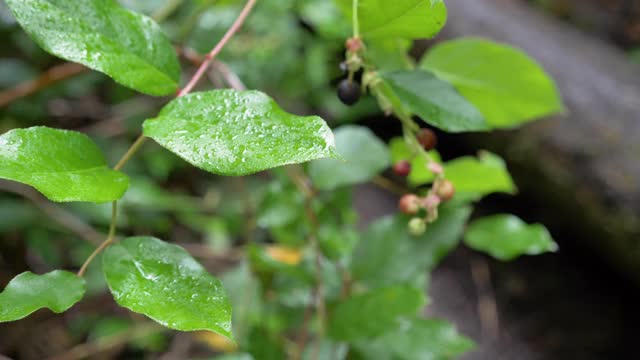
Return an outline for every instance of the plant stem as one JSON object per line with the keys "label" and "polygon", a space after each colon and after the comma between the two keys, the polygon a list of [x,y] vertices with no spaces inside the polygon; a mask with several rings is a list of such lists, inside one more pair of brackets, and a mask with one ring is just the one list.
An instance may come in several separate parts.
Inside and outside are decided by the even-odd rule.
{"label": "plant stem", "polygon": [[178,97],[182,96],[190,92],[204,74],[211,62],[217,55],[231,38],[239,29],[252,9],[256,2],[256,0],[248,0],[237,18],[222,38],[210,52],[206,55],[205,59],[191,79],[183,89],[178,92]]}
{"label": "plant stem", "polygon": [[112,201],[112,213],[111,222],[108,235],[105,241],[101,245],[97,247],[94,251],[85,261],[81,267],[77,274],[80,278],[83,276],[88,266],[97,255],[104,249],[111,244],[114,240],[116,228],[117,214],[117,201]]}
{"label": "plant stem", "polygon": [[353,37],[358,39],[359,35],[359,26],[358,9],[359,1],[357,0],[353,0],[352,3],[352,12],[353,32]]}
{"label": "plant stem", "polygon": [[114,167],[114,170],[120,170],[131,158],[139,149],[144,143],[146,139],[144,135],[142,133],[130,147]]}

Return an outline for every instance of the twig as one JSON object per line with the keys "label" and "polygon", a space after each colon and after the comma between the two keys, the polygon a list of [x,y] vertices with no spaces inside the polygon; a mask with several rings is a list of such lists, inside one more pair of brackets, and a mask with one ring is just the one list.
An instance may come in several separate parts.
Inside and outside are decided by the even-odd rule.
{"label": "twig", "polygon": [[397,195],[403,195],[409,192],[409,190],[382,176],[376,176],[371,180],[374,185],[379,187]]}
{"label": "twig", "polygon": [[256,2],[256,0],[248,0],[237,18],[219,42],[205,57],[205,59],[191,79],[183,89],[179,91],[177,97],[182,96],[190,92],[196,84],[202,77],[212,61],[241,26],[252,9]]}
{"label": "twig", "polygon": [[82,65],[75,63],[63,63],[47,70],[35,79],[24,82],[6,90],[0,92],[0,107],[3,107],[20,98],[31,95],[58,82],[69,78],[84,72],[89,69]]}
{"label": "twig", "polygon": [[91,243],[96,245],[101,243],[104,235],[94,229],[77,216],[61,207],[50,202],[34,190],[28,187],[16,183],[5,181],[0,181],[0,190],[14,193],[23,197],[29,200],[44,213],[53,220],[71,231],[80,237]]}
{"label": "twig", "polygon": [[500,331],[499,318],[497,306],[493,292],[493,287],[491,281],[491,275],[489,267],[485,259],[475,258],[470,261],[471,273],[475,285],[478,298],[477,309],[481,325],[483,338],[490,340],[498,339]]}
{"label": "twig", "polygon": [[[303,193],[306,197],[305,206],[305,213],[311,224],[311,233],[309,237],[309,241],[315,256],[316,278],[316,282],[315,295],[313,301],[316,306],[317,315],[319,320],[319,327],[318,336],[316,340],[316,347],[312,359],[318,359],[320,351],[321,342],[325,332],[326,318],[326,309],[324,301],[324,283],[322,273],[322,261],[320,248],[316,236],[319,224],[317,217],[313,209],[312,204],[315,194],[315,192],[304,175],[302,175],[299,167],[290,166],[286,168],[286,172],[299,191]],[[304,325],[298,341],[298,356],[302,356],[306,341],[308,325]]]}
{"label": "twig", "polygon": [[112,201],[112,213],[111,222],[108,235],[105,241],[97,247],[94,251],[85,261],[81,267],[77,274],[80,278],[83,276],[88,266],[97,255],[104,249],[111,244],[114,240],[116,230],[117,212],[117,201]]}

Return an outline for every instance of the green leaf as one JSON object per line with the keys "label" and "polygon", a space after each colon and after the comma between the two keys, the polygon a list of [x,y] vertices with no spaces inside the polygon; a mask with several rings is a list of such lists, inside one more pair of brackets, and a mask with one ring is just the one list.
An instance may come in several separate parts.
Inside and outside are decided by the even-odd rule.
{"label": "green leaf", "polygon": [[501,192],[511,194],[515,193],[517,190],[503,160],[498,156],[492,153],[485,151],[479,153],[478,158],[469,156],[458,158],[446,163],[444,167],[444,171],[445,177],[453,183],[458,193],[464,193],[480,195],[486,195],[496,192]]}
{"label": "green leaf", "polygon": [[403,137],[395,137],[390,140],[389,147],[394,164],[402,160],[406,160],[410,159],[411,167],[411,171],[407,179],[408,183],[414,186],[425,184],[432,182],[434,178],[433,174],[427,167],[430,158],[437,163],[442,163],[440,155],[436,150],[432,150],[427,153],[421,152],[414,156],[405,141]]}
{"label": "green leaf", "polygon": [[195,166],[213,173],[223,175],[246,175],[267,169],[287,164],[298,163],[335,155],[333,134],[324,121],[316,116],[300,117],[285,112],[267,95],[258,91],[240,91],[225,89],[191,94],[177,98],[164,107],[157,118],[144,121],[144,134]]}
{"label": "green leaf", "polygon": [[417,359],[428,360],[451,359],[457,358],[474,347],[474,342],[459,334],[454,327],[448,322],[436,319],[420,319],[416,318],[402,322],[398,328],[387,332],[377,338],[367,341],[362,341],[355,344],[357,351],[367,359],[373,360],[384,359],[412,360]]}
{"label": "green leaf", "polygon": [[[445,4],[441,1],[425,0],[398,0],[394,1],[378,0],[360,0],[358,4],[358,13],[360,32],[364,38],[383,37],[397,37],[410,39],[425,38],[430,38],[436,35],[446,23],[447,11]],[[350,0],[340,0],[340,5],[348,16],[352,17]]]}
{"label": "green leaf", "polygon": [[334,130],[337,149],[343,160],[333,159],[327,159],[315,161],[309,164],[309,174],[315,186],[323,190],[331,190],[343,186],[363,183],[371,179],[390,165],[390,155],[384,143],[367,128],[359,126],[347,125]]}
{"label": "green leaf", "polygon": [[522,255],[536,255],[547,252],[554,252],[558,250],[558,246],[553,240],[547,229],[542,224],[535,224],[529,225],[516,216],[507,214],[500,214],[475,220],[469,226],[464,239],[466,245],[476,250],[485,252],[498,259],[504,261],[512,260]]}
{"label": "green leaf", "polygon": [[71,201],[106,202],[120,199],[127,189],[129,181],[127,176],[120,172],[108,168],[104,157],[99,148],[85,135],[78,132],[41,127],[32,127],[25,129],[14,129],[0,136],[0,178],[17,181],[34,187],[52,201],[63,202]]}
{"label": "green leaf", "polygon": [[144,314],[164,326],[181,331],[210,330],[231,339],[231,307],[220,281],[212,276],[181,247],[167,243],[152,237],[131,237],[107,247],[103,257],[103,270],[110,290],[118,304],[135,312]]}
{"label": "green leaf", "polygon": [[438,77],[451,83],[472,103],[480,110],[492,128],[508,128],[517,126],[525,122],[561,111],[564,107],[554,82],[541,66],[520,50],[506,45],[476,38],[465,38],[441,43],[433,48],[423,59],[420,66],[435,73]]}
{"label": "green leaf", "polygon": [[21,319],[41,308],[48,308],[56,313],[62,313],[81,300],[85,293],[85,280],[70,272],[60,270],[56,270],[42,275],[34,274],[30,272],[24,272],[12,279],[0,295],[0,322],[12,321]]}
{"label": "green leaf", "polygon": [[393,286],[391,287],[381,288],[365,293],[351,296],[338,304],[333,310],[329,319],[329,333],[332,338],[344,341],[353,341],[359,339],[375,337],[397,326],[399,321],[404,317],[413,316],[427,303],[423,290],[405,286]]}
{"label": "green leaf", "polygon": [[448,132],[478,131],[487,130],[487,125],[483,116],[478,109],[463,97],[448,83],[437,78],[433,74],[420,70],[396,71],[382,74],[383,79],[387,81],[400,100],[407,109],[421,118],[425,122]]}
{"label": "green leaf", "polygon": [[178,86],[180,71],[178,60],[171,44],[155,22],[149,18],[121,7],[114,0],[6,0],[18,22],[40,47],[51,54],[67,60],[83,64],[90,68],[107,74],[120,84],[150,95],[168,95],[174,93]]}
{"label": "green leaf", "polygon": [[406,283],[428,270],[431,270],[458,244],[471,211],[471,207],[448,208],[441,208],[438,220],[429,225],[425,234],[418,237],[409,234],[407,230],[408,218],[404,216],[386,217],[372,224],[361,237],[352,260],[351,269],[354,278],[370,287],[391,285],[397,283]]}

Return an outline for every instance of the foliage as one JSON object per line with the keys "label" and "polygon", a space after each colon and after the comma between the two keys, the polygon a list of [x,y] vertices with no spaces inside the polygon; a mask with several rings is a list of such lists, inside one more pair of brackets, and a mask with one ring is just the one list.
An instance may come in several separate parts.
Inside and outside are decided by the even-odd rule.
{"label": "foliage", "polygon": [[[2,60],[13,69],[0,78],[8,88],[31,78],[53,55],[103,73],[86,73],[9,104],[2,112],[5,133],[0,136],[0,178],[29,185],[55,203],[74,202],[57,209],[68,217],[39,221],[32,205],[7,197],[0,198],[0,232],[17,231],[49,268],[79,268],[77,275],[60,269],[39,276],[27,271],[15,277],[0,294],[0,321],[18,320],[45,306],[58,314],[102,291],[109,291],[117,304],[169,328],[184,331],[205,330],[197,337],[220,352],[237,351],[219,359],[274,359],[289,358],[452,359],[473,348],[473,343],[444,320],[423,318],[429,272],[461,242],[504,261],[558,249],[543,225],[529,225],[509,214],[476,219],[467,227],[475,202],[494,192],[513,194],[517,189],[501,157],[484,151],[444,162],[435,148],[435,136],[424,124],[449,132],[485,131],[516,126],[563,109],[553,81],[536,62],[517,49],[485,39],[461,39],[438,43],[416,62],[408,54],[413,40],[434,37],[446,23],[446,2],[438,0],[334,0],[250,0],[244,5],[235,1],[143,1],[7,0],[6,5],[33,43],[15,28],[11,47],[21,47],[26,61]],[[41,126],[55,124],[57,119],[42,119],[46,101],[58,98],[76,99],[93,92],[103,93],[111,113],[124,118],[123,132],[139,137],[131,143],[123,136],[112,138],[101,130],[90,134]],[[398,214],[379,219],[361,232],[352,200],[353,185],[371,182],[387,184],[386,169],[401,162],[403,195]],[[368,129],[351,121],[381,111],[402,125],[402,135],[386,142]],[[106,317],[85,332],[90,339],[136,333],[136,323]],[[194,258],[208,255],[226,260],[217,280]],[[105,241],[93,251],[71,233],[93,241],[97,231],[78,223],[109,231]],[[347,108],[334,96],[336,76],[348,87]],[[129,341],[131,346],[151,347],[147,333]],[[195,91],[194,86],[205,77],[218,89]],[[180,71],[179,56],[199,68],[195,71]],[[178,94],[167,103],[135,93],[158,96]],[[346,40],[341,73],[335,60]],[[179,88],[181,74],[193,74],[184,87]],[[61,237],[62,251],[48,240]],[[316,111],[328,119],[303,115]],[[174,245],[149,235],[161,234]],[[117,233],[135,234],[120,240]],[[16,27],[10,16],[5,27]],[[111,208],[94,203],[112,202]]]}

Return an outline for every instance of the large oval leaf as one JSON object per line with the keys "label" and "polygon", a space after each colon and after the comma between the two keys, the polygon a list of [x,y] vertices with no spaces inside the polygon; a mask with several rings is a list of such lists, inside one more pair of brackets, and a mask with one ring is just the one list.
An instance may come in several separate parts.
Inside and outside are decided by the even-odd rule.
{"label": "large oval leaf", "polygon": [[[360,30],[363,37],[398,37],[410,39],[425,38],[430,38],[437,34],[446,23],[447,11],[445,4],[439,0],[397,0],[393,1],[383,0],[359,0],[358,7],[358,14]],[[351,0],[340,0],[340,5],[347,14],[351,17]]]}
{"label": "large oval leaf", "polygon": [[474,38],[466,38],[441,43],[428,52],[421,62],[421,68],[431,70],[440,78],[450,82],[472,103],[480,110],[492,128],[506,128],[516,126],[524,122],[563,110],[563,104],[553,81],[541,66],[519,49],[486,40]]}
{"label": "large oval leaf", "polygon": [[80,63],[90,68],[104,73],[123,85],[150,95],[166,95],[174,93],[177,89],[180,72],[179,64],[174,49],[157,24],[147,17],[125,9],[112,0],[6,0],[17,20],[25,30],[45,51],[67,60]]}
{"label": "large oval leaf", "polygon": [[34,274],[30,272],[24,272],[12,279],[0,295],[0,322],[12,321],[21,319],[41,308],[48,308],[56,313],[64,312],[81,299],[85,292],[85,279],[66,271],[56,270],[42,275]]}
{"label": "large oval leaf", "polygon": [[385,144],[372,132],[368,128],[350,125],[346,125],[335,130],[335,135],[337,150],[343,159],[323,159],[312,162],[309,166],[309,174],[315,186],[324,190],[330,190],[342,186],[351,185],[365,182],[371,179],[390,165],[390,154]]}
{"label": "large oval leaf", "polygon": [[223,89],[191,94],[175,99],[163,108],[158,117],[144,121],[144,134],[197,167],[216,174],[225,175],[245,175],[287,164],[298,163],[335,155],[334,137],[330,129],[322,119],[316,116],[300,117],[285,112],[267,95],[258,91],[240,91]]}
{"label": "large oval leaf", "polygon": [[11,180],[31,185],[51,200],[61,202],[71,201],[106,202],[121,198],[128,186],[128,177],[122,173],[108,168],[104,157],[99,148],[85,135],[78,132],[41,127],[12,130],[0,136],[0,178]]}
{"label": "large oval leaf", "polygon": [[131,237],[108,247],[103,256],[103,270],[110,290],[118,304],[135,312],[143,314],[169,328],[185,331],[200,330],[210,330],[231,339],[231,306],[220,281],[212,276],[181,247],[167,243],[152,237]]}
{"label": "large oval leaf", "polygon": [[418,115],[424,121],[443,130],[450,132],[479,131],[488,129],[483,116],[480,111],[463,97],[448,83],[440,80],[428,72],[419,70],[411,71],[396,71],[383,74],[383,78],[387,81],[402,103],[413,113]]}
{"label": "large oval leaf", "polygon": [[471,223],[465,235],[465,244],[476,250],[485,252],[500,260],[507,261],[512,260],[522,255],[536,255],[547,252],[552,252],[557,251],[558,247],[545,227],[540,224],[535,224],[529,225],[516,216],[507,214],[501,214],[479,219]]}

